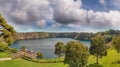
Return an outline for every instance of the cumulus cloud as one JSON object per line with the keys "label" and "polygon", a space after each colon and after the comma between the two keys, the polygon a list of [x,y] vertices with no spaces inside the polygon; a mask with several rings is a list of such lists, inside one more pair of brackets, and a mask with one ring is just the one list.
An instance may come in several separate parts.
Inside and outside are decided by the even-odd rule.
{"label": "cumulus cloud", "polygon": [[[98,12],[91,10],[87,10],[82,8],[82,0],[0,0],[0,12],[1,12],[5,15],[6,15],[10,22],[15,25],[16,24],[20,27],[27,25],[28,25],[28,28],[32,28],[32,25],[38,26],[39,29],[46,27],[48,23],[48,21],[52,23],[52,25],[47,27],[55,28],[55,29],[59,28],[63,25],[80,30],[82,29],[87,30],[87,29],[91,30],[98,29],[108,29],[110,28],[115,29],[119,29],[120,27],[120,11],[114,10],[109,10],[108,12],[104,12],[96,11]],[[102,5],[106,5],[106,1],[104,0],[99,0],[99,1]]]}
{"label": "cumulus cloud", "polygon": [[120,13],[119,11],[115,11],[111,10],[108,12],[96,12],[92,10],[86,10],[81,8],[82,5],[78,3],[82,3],[78,1],[69,0],[65,1],[67,0],[56,0],[55,3],[54,16],[54,20],[59,23],[69,25],[67,26],[71,25],[75,27],[78,26],[76,27],[82,28],[80,27],[85,27],[92,28],[92,29],[96,28],[100,29],[98,28],[104,29],[109,28],[107,29],[112,28],[119,28],[120,20],[119,21],[120,17]]}
{"label": "cumulus cloud", "polygon": [[49,20],[53,19],[52,18],[52,10],[50,6],[49,8],[49,2],[46,0],[0,0],[0,9],[1,7],[0,11],[4,14],[8,16],[11,22],[13,22],[17,24],[30,24],[37,23],[42,20],[46,21],[46,19]]}
{"label": "cumulus cloud", "polygon": [[[79,9],[81,6],[81,1],[79,0],[76,1],[72,0],[55,0],[54,3],[55,8],[54,9],[54,20],[57,22],[61,22],[59,23],[66,24],[71,23],[79,21],[80,17],[81,16],[82,16],[82,12],[85,12],[83,10],[79,10]],[[81,14],[77,14],[77,13],[81,13]]]}

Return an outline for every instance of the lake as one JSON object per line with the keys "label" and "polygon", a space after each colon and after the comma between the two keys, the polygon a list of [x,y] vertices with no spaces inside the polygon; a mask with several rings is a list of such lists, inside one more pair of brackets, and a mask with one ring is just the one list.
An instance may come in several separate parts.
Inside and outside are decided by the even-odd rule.
{"label": "lake", "polygon": [[[14,43],[11,47],[15,48],[20,49],[21,46],[24,45],[25,45],[28,50],[33,50],[31,51],[39,52],[39,51],[43,53],[46,59],[47,58],[53,58],[57,57],[54,53],[55,46],[54,46],[59,40],[59,42],[63,42],[65,44],[70,41],[73,41],[75,39],[67,38],[43,38],[45,39],[41,39],[29,40],[21,40],[17,42]],[[81,42],[89,47],[90,43],[90,41],[86,41],[82,40],[83,41],[79,41]]]}

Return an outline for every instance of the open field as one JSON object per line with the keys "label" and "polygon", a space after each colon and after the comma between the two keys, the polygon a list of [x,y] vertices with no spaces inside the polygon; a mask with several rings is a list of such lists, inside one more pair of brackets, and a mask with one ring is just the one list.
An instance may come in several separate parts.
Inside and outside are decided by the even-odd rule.
{"label": "open field", "polygon": [[[0,62],[0,67],[17,67],[15,66],[20,67],[67,67],[67,65],[64,65],[62,62],[58,63],[36,63],[25,60],[19,59],[20,60],[15,60],[3,61],[5,62],[1,61]],[[102,65],[104,67],[120,67],[120,64],[111,64],[114,62],[118,60],[120,60],[120,54],[119,54],[114,50],[108,50],[108,55],[107,56],[100,59],[99,60],[100,65]],[[88,60],[89,67],[97,67],[93,64],[96,62],[96,57],[92,56],[90,56]]]}

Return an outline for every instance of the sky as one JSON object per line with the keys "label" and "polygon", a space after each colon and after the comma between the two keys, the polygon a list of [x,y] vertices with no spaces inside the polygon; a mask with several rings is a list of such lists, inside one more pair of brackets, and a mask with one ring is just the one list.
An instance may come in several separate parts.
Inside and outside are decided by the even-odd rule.
{"label": "sky", "polygon": [[0,12],[6,20],[8,24],[12,25],[14,27],[17,32],[94,32],[103,31],[111,29],[120,30],[120,0],[0,0]]}

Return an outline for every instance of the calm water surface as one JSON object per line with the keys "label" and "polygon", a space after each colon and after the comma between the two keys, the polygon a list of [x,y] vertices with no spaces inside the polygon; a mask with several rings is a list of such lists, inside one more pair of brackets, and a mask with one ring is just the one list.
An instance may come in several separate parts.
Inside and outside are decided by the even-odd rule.
{"label": "calm water surface", "polygon": [[[39,51],[43,53],[46,59],[47,58],[53,58],[57,57],[54,53],[54,49],[55,49],[54,45],[59,41],[65,43],[65,44],[70,41],[73,41],[75,39],[67,38],[47,38],[43,39],[39,39],[35,40],[37,39],[33,40],[22,40],[15,43],[11,46],[11,47],[15,48],[20,49],[21,46],[24,45],[25,45],[27,49],[37,52],[39,52]],[[90,43],[90,41],[81,41],[81,42],[89,47]]]}

